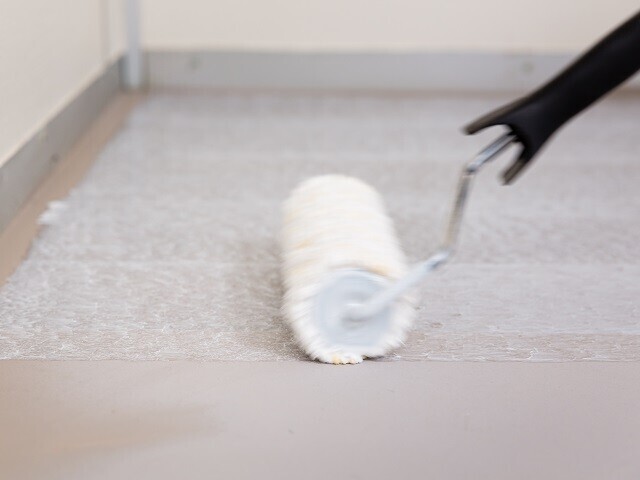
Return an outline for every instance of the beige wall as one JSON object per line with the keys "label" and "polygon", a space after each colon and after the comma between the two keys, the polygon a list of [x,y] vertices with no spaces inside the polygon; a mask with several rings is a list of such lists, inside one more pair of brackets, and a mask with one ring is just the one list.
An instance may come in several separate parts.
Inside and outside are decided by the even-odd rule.
{"label": "beige wall", "polygon": [[67,103],[94,79],[112,59],[122,51],[124,44],[122,13],[122,0],[0,0],[0,165]]}
{"label": "beige wall", "polygon": [[579,49],[640,7],[636,0],[362,0],[142,0],[143,40],[145,47],[155,49],[235,49],[356,50],[405,50],[547,52],[571,52]]}

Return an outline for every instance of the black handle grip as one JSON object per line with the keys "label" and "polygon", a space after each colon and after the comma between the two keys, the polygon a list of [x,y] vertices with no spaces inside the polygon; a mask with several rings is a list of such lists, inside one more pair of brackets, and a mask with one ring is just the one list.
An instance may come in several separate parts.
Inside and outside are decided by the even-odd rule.
{"label": "black handle grip", "polygon": [[545,143],[563,124],[629,78],[640,69],[640,11],[604,38],[553,79],[534,92],[514,102],[500,108],[482,117],[465,127],[466,133],[471,134],[490,126],[505,125],[511,129],[523,147],[517,160],[504,174],[505,183],[510,183],[522,169],[538,152]]}

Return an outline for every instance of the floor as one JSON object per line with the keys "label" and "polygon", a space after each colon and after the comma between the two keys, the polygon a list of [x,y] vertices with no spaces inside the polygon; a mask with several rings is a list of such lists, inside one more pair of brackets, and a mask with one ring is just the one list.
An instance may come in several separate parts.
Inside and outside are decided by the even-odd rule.
{"label": "floor", "polygon": [[4,393],[0,397],[0,459],[2,478],[63,480],[110,479],[327,479],[523,479],[597,479],[636,480],[640,473],[640,388],[638,363],[424,362],[367,363],[354,367],[337,367],[308,362],[136,362],[102,361],[30,362],[4,361],[0,365]]}
{"label": "floor", "polygon": [[[440,242],[460,166],[498,133],[492,131],[478,138],[460,135],[460,127],[476,116],[508,100],[509,95],[416,95],[159,92],[148,96],[134,110],[123,129],[107,144],[85,179],[65,199],[52,203],[40,220],[42,227],[26,259],[0,291],[0,357],[7,359],[88,359],[169,360],[176,359],[266,361],[303,359],[282,320],[278,240],[282,202],[298,181],[319,173],[342,172],[367,180],[383,194],[409,259],[417,261],[432,253]],[[496,178],[502,165],[482,173],[472,195],[456,260],[422,287],[417,323],[404,347],[388,360],[632,360],[640,358],[640,197],[636,193],[640,175],[637,115],[640,97],[615,97],[574,122],[513,187],[502,187]]]}
{"label": "floor", "polygon": [[[326,366],[304,360],[281,321],[277,241],[281,202],[297,182],[313,174],[338,171],[362,177],[382,192],[407,254],[414,261],[433,251],[440,240],[460,165],[500,132],[465,138],[459,131],[466,122],[509,99],[509,95],[408,95],[333,93],[165,92],[123,102],[102,117],[72,155],[78,163],[58,172],[8,229],[0,237],[0,276],[19,265],[0,290],[0,477],[17,479],[189,478],[463,478],[636,479],[640,473],[640,361],[640,209],[637,128],[638,96],[616,96],[599,105],[566,128],[514,186],[502,188],[496,178],[507,157],[481,175],[474,189],[456,262],[423,285],[417,323],[404,348],[385,359],[351,367]],[[101,149],[87,176],[66,197],[62,194],[81,173]],[[33,221],[46,199],[58,198],[43,215],[38,228]],[[23,262],[19,261],[37,229],[37,236]],[[102,148],[125,117],[123,128]]]}

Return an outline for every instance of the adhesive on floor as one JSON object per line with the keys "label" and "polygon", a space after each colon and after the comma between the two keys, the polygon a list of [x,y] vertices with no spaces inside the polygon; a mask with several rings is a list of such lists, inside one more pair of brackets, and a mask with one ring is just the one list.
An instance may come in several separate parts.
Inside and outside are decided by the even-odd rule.
{"label": "adhesive on floor", "polygon": [[[296,183],[311,175],[338,172],[360,177],[378,189],[384,198],[409,258],[415,262],[434,251],[441,237],[460,165],[500,132],[465,138],[459,128],[480,114],[512,98],[508,95],[472,96],[270,93],[201,93],[167,92],[151,94],[134,112],[127,125],[107,146],[84,181],[43,217],[43,226],[27,258],[0,291],[0,358],[89,359],[303,360],[282,320],[278,240],[282,203]],[[417,323],[405,346],[390,358],[398,360],[640,360],[640,194],[640,144],[637,133],[640,96],[608,99],[567,127],[513,187],[500,187],[495,166],[482,173],[473,191],[456,260],[422,286]],[[509,153],[497,164],[504,169]]]}

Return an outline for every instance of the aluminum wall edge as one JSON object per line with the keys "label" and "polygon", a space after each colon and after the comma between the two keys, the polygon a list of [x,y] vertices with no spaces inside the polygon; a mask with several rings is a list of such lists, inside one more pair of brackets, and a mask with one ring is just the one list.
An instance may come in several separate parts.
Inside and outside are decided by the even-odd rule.
{"label": "aluminum wall edge", "polygon": [[[502,91],[526,91],[541,84],[571,62],[575,56],[566,54],[434,53],[316,53],[294,52],[208,51],[148,51],[145,55],[148,83],[150,87],[281,88],[336,89],[416,90],[495,92]],[[636,76],[626,87],[640,90],[640,77]]]}

